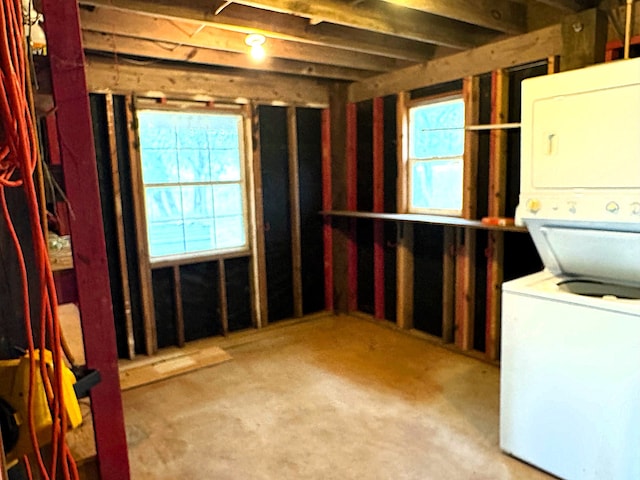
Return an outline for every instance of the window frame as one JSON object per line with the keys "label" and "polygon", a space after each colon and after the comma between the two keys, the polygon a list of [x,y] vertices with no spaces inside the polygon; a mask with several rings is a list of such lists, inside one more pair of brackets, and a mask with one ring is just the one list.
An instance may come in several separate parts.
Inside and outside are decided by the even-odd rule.
{"label": "window frame", "polygon": [[[251,180],[248,175],[251,147],[247,131],[247,111],[240,105],[219,105],[211,106],[194,102],[185,102],[177,101],[169,103],[160,103],[156,100],[148,99],[138,99],[135,110],[136,134],[137,134],[139,179],[140,183],[144,225],[147,258],[152,269],[160,268],[168,266],[219,260],[224,259],[250,256],[252,251],[252,224],[249,189]],[[240,180],[229,182],[194,182],[198,184],[204,183],[210,185],[230,183],[239,183],[241,192],[244,244],[241,246],[198,251],[158,256],[151,256],[148,216],[147,211],[147,185],[144,181],[143,157],[140,139],[140,120],[138,113],[144,111],[149,111],[199,114],[224,115],[238,117],[238,141],[240,161]],[[182,186],[180,182],[165,185]]]}
{"label": "window frame", "polygon": [[[465,205],[464,190],[465,180],[466,146],[466,137],[467,105],[463,90],[453,90],[439,94],[433,95],[413,100],[407,104],[407,139],[406,156],[407,182],[406,186],[407,192],[407,212],[411,213],[457,217],[463,217]],[[463,102],[464,109],[463,116],[463,123],[461,129],[464,136],[462,152],[458,155],[447,157],[438,157],[418,158],[412,157],[412,117],[411,110],[423,106],[446,102],[453,100],[459,100]],[[413,168],[414,164],[419,163],[452,159],[456,159],[460,158],[462,174],[461,180],[460,209],[449,209],[417,207],[413,205]]]}

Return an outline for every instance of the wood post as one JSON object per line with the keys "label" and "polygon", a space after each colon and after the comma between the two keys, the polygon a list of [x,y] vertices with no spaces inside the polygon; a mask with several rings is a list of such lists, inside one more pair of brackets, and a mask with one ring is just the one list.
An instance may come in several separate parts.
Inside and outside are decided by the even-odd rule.
{"label": "wood post", "polygon": [[[382,97],[377,97],[373,101],[373,211],[381,214],[384,210],[384,103]],[[374,317],[380,319],[385,319],[385,292],[384,233],[384,222],[381,220],[374,220],[373,225],[374,259]]]}
{"label": "wood post", "polygon": [[289,161],[289,187],[290,209],[291,244],[292,264],[293,308],[294,317],[301,317],[303,313],[302,270],[301,249],[301,233],[299,177],[298,147],[297,136],[297,117],[295,107],[287,107],[287,114],[288,145]]}
{"label": "wood post", "polygon": [[[397,323],[400,328],[407,329],[413,328],[414,304],[414,258],[413,254],[414,234],[412,223],[398,223],[397,234],[397,263],[396,267],[397,283],[397,300],[396,311]],[[398,136],[397,151],[398,178],[397,189],[397,207],[399,213],[407,213],[409,200],[408,193],[409,189],[408,180],[408,108],[409,94],[405,92],[399,92],[397,100],[397,132]]]}
{"label": "wood post", "polygon": [[453,343],[455,339],[455,282],[456,274],[455,269],[456,265],[455,256],[456,251],[455,228],[446,226],[442,228],[444,229],[443,243],[443,275],[442,279],[443,283],[442,300],[442,339],[444,343]]}
{"label": "wood post", "polygon": [[126,480],[130,477],[123,411],[117,364],[117,350],[104,231],[101,214],[100,198],[92,124],[85,72],[77,0],[42,0],[42,8],[47,20],[47,47],[51,65],[52,84],[65,178],[66,193],[73,207],[74,215],[71,219],[74,267],[77,281],[82,330],[88,368],[98,369],[101,375],[101,382],[90,390],[92,416],[100,478]]}
{"label": "wood post", "polygon": [[[492,230],[488,232],[487,261],[485,350],[486,356],[489,360],[498,360],[500,351],[501,290],[503,279],[504,240],[504,233]],[[489,197],[488,202],[488,215],[492,217],[501,217],[505,215],[506,201],[507,138],[507,132],[502,129],[495,129],[490,131]],[[492,71],[491,112],[491,124],[505,124],[508,120],[508,74],[502,70]]]}
{"label": "wood post", "polygon": [[[346,140],[347,186],[347,209],[353,211],[357,211],[357,109],[355,104],[349,103],[346,110],[346,128],[347,136]],[[348,307],[349,311],[357,311],[358,307],[358,275],[357,223],[357,219],[349,219],[349,236],[347,248],[348,268]]]}
{"label": "wood post", "polygon": [[562,25],[562,50],[560,60],[560,70],[565,71],[580,68],[604,61],[608,29],[608,20],[606,12],[599,9],[593,8],[564,18]]}
{"label": "wood post", "polygon": [[[322,165],[322,200],[323,210],[328,211],[332,210],[332,177],[331,154],[332,150],[331,141],[331,119],[330,110],[323,109],[321,119]],[[331,217],[325,216],[323,220],[324,273],[325,309],[329,311],[334,311],[333,288],[333,259],[332,254],[333,246]]]}
{"label": "wood post", "polygon": [[178,347],[184,347],[185,343],[185,328],[183,307],[182,294],[182,290],[180,274],[180,266],[175,264],[172,268],[173,272],[173,287],[175,311],[175,327],[177,343]]}

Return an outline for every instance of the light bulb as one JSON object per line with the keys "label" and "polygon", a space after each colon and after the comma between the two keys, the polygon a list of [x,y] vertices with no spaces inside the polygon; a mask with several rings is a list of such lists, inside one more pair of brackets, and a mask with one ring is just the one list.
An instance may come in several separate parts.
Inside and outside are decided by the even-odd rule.
{"label": "light bulb", "polygon": [[259,61],[263,60],[265,57],[265,51],[262,45],[254,45],[251,47],[250,54],[251,56],[254,60]]}

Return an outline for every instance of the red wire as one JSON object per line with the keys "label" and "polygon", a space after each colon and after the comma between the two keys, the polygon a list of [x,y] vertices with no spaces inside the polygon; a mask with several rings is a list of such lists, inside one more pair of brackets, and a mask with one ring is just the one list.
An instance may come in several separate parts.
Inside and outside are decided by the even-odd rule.
{"label": "red wire", "polygon": [[[36,135],[28,99],[29,90],[22,18],[21,0],[5,0],[0,9],[0,78],[2,85],[0,92],[0,207],[16,252],[19,266],[23,301],[23,310],[28,349],[29,363],[28,418],[29,433],[42,480],[58,478],[57,471],[59,467],[64,479],[79,479],[78,471],[65,439],[67,428],[67,412],[64,405],[63,386],[63,373],[64,365],[61,343],[61,334],[53,275],[49,263],[46,243],[40,224],[40,212],[33,178],[38,156]],[[40,346],[39,371],[36,363],[26,264],[21,246],[6,203],[5,187],[22,186],[27,204],[40,291]],[[49,471],[45,466],[39,448],[34,416],[34,398],[38,372],[47,397],[52,417],[52,446],[53,454]],[[53,379],[47,369],[44,352],[47,347],[52,352],[53,364]],[[30,464],[25,460],[28,476],[32,478]]]}

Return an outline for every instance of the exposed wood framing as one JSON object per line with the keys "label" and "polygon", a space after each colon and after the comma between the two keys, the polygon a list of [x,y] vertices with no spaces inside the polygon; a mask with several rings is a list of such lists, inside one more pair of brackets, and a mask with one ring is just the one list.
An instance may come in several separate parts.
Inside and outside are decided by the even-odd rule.
{"label": "exposed wood framing", "polygon": [[[384,100],[378,97],[373,100],[373,212],[384,212]],[[384,235],[384,222],[381,220],[374,220],[373,227],[374,257],[374,317],[382,320],[385,316],[385,288]]]}
{"label": "exposed wood framing", "polygon": [[[347,90],[345,85],[335,83],[330,90],[330,128],[331,150],[331,196],[333,209],[347,210],[346,124],[346,98]],[[332,218],[332,237],[333,299],[335,312],[344,313],[348,311],[348,264],[347,257],[349,225],[349,219],[343,218]]]}
{"label": "exposed wood framing", "polygon": [[290,225],[291,231],[292,278],[293,290],[293,311],[295,317],[301,317],[303,313],[302,268],[301,252],[300,195],[298,149],[297,126],[297,117],[295,107],[287,107],[287,114],[288,146],[289,170]]}
{"label": "exposed wood framing", "polygon": [[[500,351],[501,289],[503,278],[504,243],[504,232],[490,231],[488,235],[487,258],[485,352],[488,360],[498,360]],[[490,131],[489,197],[488,202],[488,216],[501,217],[505,215],[506,201],[507,139],[507,133],[503,128]],[[503,70],[492,71],[491,112],[491,124],[508,123],[508,85],[509,75]]]}
{"label": "exposed wood framing", "polygon": [[145,339],[144,337],[146,355],[153,355],[157,350],[157,335],[155,317],[155,311],[148,241],[146,226],[146,215],[141,167],[139,146],[137,138],[137,120],[135,116],[135,108],[132,96],[126,96],[126,115],[132,190],[132,194],[136,232],[136,248],[140,281],[140,292],[143,320]]}
{"label": "exposed wood framing", "polygon": [[117,351],[104,232],[101,216],[100,196],[88,92],[87,91],[78,17],[78,6],[76,0],[43,0],[41,6],[47,18],[47,48],[51,63],[51,73],[67,195],[73,206],[74,215],[71,219],[74,266],[77,283],[86,362],[89,368],[98,369],[102,381],[90,390],[92,416],[100,478],[126,480],[130,478],[123,410],[117,365]]}
{"label": "exposed wood framing", "polygon": [[[346,116],[346,169],[347,209],[354,211],[357,210],[357,109],[355,104],[351,103],[347,105]],[[349,219],[349,238],[347,247],[348,267],[348,305],[349,311],[357,311],[358,307],[358,260],[357,237],[357,220],[353,219]]]}
{"label": "exposed wood framing", "polygon": [[248,163],[246,176],[248,183],[247,188],[248,192],[250,217],[250,238],[252,253],[251,262],[252,308],[254,324],[258,329],[268,325],[268,310],[266,276],[266,256],[264,230],[263,193],[262,187],[260,147],[260,129],[258,112],[254,105],[247,105],[244,110],[246,147],[244,151],[251,152],[250,159]]}
{"label": "exposed wood framing", "polygon": [[220,320],[224,336],[227,336],[229,331],[228,318],[228,313],[226,273],[225,262],[223,258],[218,261],[218,280],[219,306]]}
{"label": "exposed wood framing", "polygon": [[560,59],[560,70],[565,71],[580,68],[604,61],[606,48],[608,20],[605,12],[598,9],[590,9],[574,15],[566,16],[562,24],[562,42],[563,46]]}
{"label": "exposed wood framing", "polygon": [[561,25],[555,25],[529,33],[499,41],[463,52],[436,59],[420,64],[377,76],[352,84],[349,88],[349,101],[356,102],[387,95],[455,80],[473,75],[477,75],[501,68],[506,68],[535,61],[560,54],[562,49]]}
{"label": "exposed wood framing", "polygon": [[222,100],[246,103],[252,100],[258,103],[271,103],[314,106],[319,108],[328,105],[328,93],[325,83],[315,80],[292,78],[287,76],[264,73],[254,77],[248,75],[238,76],[229,76],[200,69],[173,68],[158,66],[125,64],[101,58],[87,58],[87,81],[90,92],[108,92],[129,94],[133,92],[141,96],[160,97],[173,96],[177,98],[192,98],[211,101]]}
{"label": "exposed wood framing", "polygon": [[185,344],[185,326],[182,296],[182,290],[180,274],[180,266],[175,264],[172,268],[173,274],[173,288],[175,312],[175,328],[177,343],[178,347],[183,347]]}
{"label": "exposed wood framing", "polygon": [[[399,223],[397,227],[397,255],[396,259],[397,293],[396,318],[399,328],[408,329],[413,328],[414,296],[414,267],[413,246],[414,242],[413,225],[406,223]],[[408,108],[409,96],[408,92],[400,92],[397,97],[396,113],[397,119],[397,170],[398,174],[397,193],[397,211],[405,214],[408,210]]]}
{"label": "exposed wood framing", "polygon": [[[327,109],[323,109],[321,119],[322,165],[322,200],[323,210],[327,211],[332,209],[331,154],[331,124],[330,111]],[[333,290],[333,268],[332,253],[333,247],[331,218],[327,216],[323,216],[323,236],[324,258],[324,277],[325,299],[325,309],[329,311],[334,311]]]}
{"label": "exposed wood framing", "polygon": [[560,57],[556,55],[554,56],[550,56],[548,59],[548,63],[547,74],[551,74],[559,72],[559,63]]}
{"label": "exposed wood framing", "polygon": [[443,238],[443,272],[442,281],[443,285],[442,296],[442,340],[446,343],[452,343],[455,339],[454,331],[455,323],[455,281],[456,277],[455,273],[455,251],[456,249],[455,236],[456,229],[449,227],[445,227]]}
{"label": "exposed wood framing", "polygon": [[[135,10],[135,15],[146,15],[156,19],[164,18],[172,20],[190,21],[197,27],[201,26],[212,27],[229,31],[246,33],[253,32],[268,33],[268,39],[275,38],[286,40],[293,40],[314,45],[326,45],[355,52],[354,57],[359,53],[365,53],[414,61],[420,61],[432,57],[435,51],[434,45],[417,43],[410,40],[362,31],[324,22],[310,27],[308,19],[298,16],[292,16],[264,10],[257,16],[254,9],[234,5],[233,8],[227,8],[220,14],[214,16],[210,1],[207,5],[197,5],[192,1],[180,4],[176,3],[161,5],[156,2],[133,0],[81,0],[82,4],[122,10],[131,15]],[[86,28],[83,16],[83,28]],[[187,41],[179,43],[189,44]]]}
{"label": "exposed wood framing", "polygon": [[507,0],[383,0],[389,3],[439,15],[460,21],[512,34],[520,34],[526,32],[526,6]]}
{"label": "exposed wood framing", "polygon": [[131,305],[131,295],[129,281],[129,276],[126,252],[124,223],[123,214],[118,157],[117,152],[113,98],[112,94],[106,94],[105,99],[106,103],[107,131],[109,142],[111,173],[111,177],[113,188],[115,218],[118,252],[118,256],[120,271],[120,279],[122,284],[123,308],[125,319],[125,327],[127,342],[127,349],[129,360],[135,358],[135,342],[133,328],[133,323]]}
{"label": "exposed wood framing", "polygon": [[[455,310],[455,340],[458,347],[463,350],[469,350],[473,348],[474,331],[474,324],[476,245],[476,231],[469,229],[458,229],[457,236]],[[468,219],[475,219],[477,211],[477,187],[478,131],[465,130],[463,197],[462,217]],[[477,125],[479,117],[479,77],[465,77],[463,84],[463,96],[465,103],[465,125]]]}

